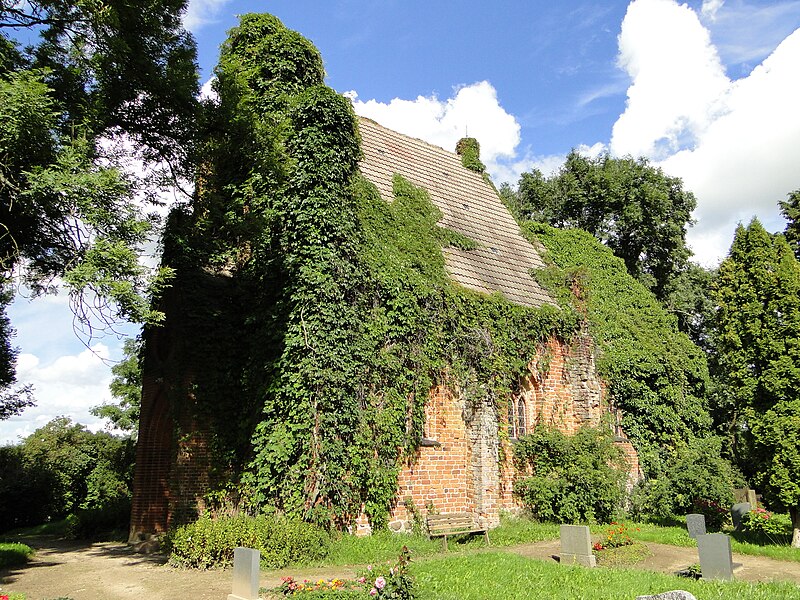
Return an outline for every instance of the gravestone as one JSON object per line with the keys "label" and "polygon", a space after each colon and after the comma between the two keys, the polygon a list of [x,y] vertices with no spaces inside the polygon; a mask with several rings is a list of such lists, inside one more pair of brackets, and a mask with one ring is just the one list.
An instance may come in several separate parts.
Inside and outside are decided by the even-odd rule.
{"label": "gravestone", "polygon": [[733,570],[732,555],[730,539],[727,535],[716,533],[703,535],[697,538],[697,543],[702,575],[702,579],[717,579],[727,581],[733,580]]}
{"label": "gravestone", "polygon": [[596,567],[596,558],[592,553],[590,533],[588,526],[560,525],[560,543],[561,547],[560,560],[561,564],[577,564],[588,567]]}
{"label": "gravestone", "polygon": [[705,516],[701,514],[687,514],[686,517],[687,530],[690,538],[695,539],[700,535],[705,535],[706,531]]}
{"label": "gravestone", "polygon": [[237,547],[234,551],[233,584],[232,589],[232,594],[227,596],[227,600],[259,600],[260,552],[257,550],[247,548]]}
{"label": "gravestone", "polygon": [[734,490],[734,499],[735,503],[750,503],[752,508],[757,507],[757,501],[756,494],[755,490],[747,488],[738,488]]}
{"label": "gravestone", "polygon": [[681,590],[675,590],[653,595],[645,595],[637,596],[636,600],[698,600],[695,596],[689,592]]}
{"label": "gravestone", "polygon": [[731,516],[734,527],[736,530],[740,529],[742,521],[745,515],[752,510],[752,505],[748,502],[743,502],[735,504],[731,507]]}

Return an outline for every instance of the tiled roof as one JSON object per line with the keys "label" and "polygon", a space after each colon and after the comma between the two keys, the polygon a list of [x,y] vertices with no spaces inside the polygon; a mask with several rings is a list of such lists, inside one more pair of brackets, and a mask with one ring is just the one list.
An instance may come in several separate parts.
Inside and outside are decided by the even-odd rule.
{"label": "tiled roof", "polygon": [[529,274],[531,269],[545,267],[539,253],[521,234],[518,225],[501,201],[493,187],[479,174],[464,168],[458,155],[420,140],[400,134],[365,118],[359,118],[359,125],[364,157],[360,164],[362,174],[377,187],[382,197],[390,203],[393,199],[392,177],[397,173],[428,192],[431,200],[444,215],[438,224],[463,234],[478,243],[479,247],[473,250],[444,248],[446,266],[451,277],[464,287],[485,293],[500,292],[509,300],[521,305],[534,306],[554,303],[551,297]]}

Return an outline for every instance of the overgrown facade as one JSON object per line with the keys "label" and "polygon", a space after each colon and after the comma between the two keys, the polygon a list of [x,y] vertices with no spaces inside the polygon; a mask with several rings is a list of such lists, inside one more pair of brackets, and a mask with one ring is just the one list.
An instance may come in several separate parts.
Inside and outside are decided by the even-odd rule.
{"label": "overgrown facade", "polygon": [[[193,203],[172,212],[164,244],[164,263],[176,271],[174,284],[159,300],[166,324],[146,331],[141,416],[130,539],[139,540],[192,518],[211,493],[256,507],[270,506],[305,519],[360,530],[370,527],[402,529],[425,510],[472,512],[491,526],[498,522],[500,510],[514,508],[512,441],[540,422],[571,432],[583,424],[613,426],[619,411],[610,407],[596,367],[597,349],[581,312],[557,303],[532,275],[545,268],[539,249],[529,242],[481,172],[478,154],[463,157],[392,131],[366,119],[357,120],[348,101],[323,85],[322,61],[313,45],[269,15],[247,15],[225,44],[217,73],[218,104],[208,107],[203,163]],[[635,452],[621,435],[633,472],[638,470]]]}

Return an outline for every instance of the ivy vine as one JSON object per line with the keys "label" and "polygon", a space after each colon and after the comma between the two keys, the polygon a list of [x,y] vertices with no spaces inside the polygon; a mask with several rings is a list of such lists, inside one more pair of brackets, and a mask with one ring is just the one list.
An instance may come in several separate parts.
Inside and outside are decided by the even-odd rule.
{"label": "ivy vine", "polygon": [[167,329],[181,344],[181,356],[163,366],[178,404],[186,396],[213,436],[219,484],[238,478],[255,507],[276,507],[292,515],[345,528],[364,509],[374,527],[383,527],[396,498],[398,473],[405,463],[413,460],[422,435],[425,404],[434,386],[447,385],[476,403],[489,395],[500,409],[545,341],[554,335],[568,341],[577,327],[577,313],[552,306],[533,308],[514,305],[499,295],[482,295],[457,286],[447,275],[442,248],[452,246],[467,250],[478,247],[472,239],[436,225],[442,216],[425,191],[396,175],[391,204],[357,170],[360,153],[356,118],[348,101],[323,85],[322,59],[310,43],[269,15],[245,15],[225,43],[216,73],[219,101],[206,106],[204,158],[194,203],[171,215],[163,261],[176,270],[176,285],[162,300],[169,305]]}

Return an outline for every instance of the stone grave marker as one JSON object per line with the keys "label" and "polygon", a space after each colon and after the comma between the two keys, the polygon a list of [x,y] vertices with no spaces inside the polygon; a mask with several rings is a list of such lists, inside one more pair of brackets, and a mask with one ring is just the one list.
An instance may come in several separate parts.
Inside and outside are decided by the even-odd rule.
{"label": "stone grave marker", "polygon": [[747,488],[738,488],[734,490],[734,497],[735,503],[750,503],[752,508],[757,507],[757,501],[756,494],[755,490]]}
{"label": "stone grave marker", "polygon": [[733,570],[732,555],[730,539],[727,535],[716,533],[712,534],[701,535],[697,539],[697,543],[702,575],[702,579],[717,579],[727,581],[733,580]]}
{"label": "stone grave marker", "polygon": [[596,558],[592,552],[590,532],[588,526],[564,525],[560,525],[560,562],[563,564],[577,564],[588,567],[596,567]]}
{"label": "stone grave marker", "polygon": [[752,510],[752,505],[748,502],[743,502],[735,504],[731,507],[731,516],[734,527],[736,530],[740,529],[742,521],[745,515]]}
{"label": "stone grave marker", "polygon": [[259,600],[260,553],[258,550],[251,549],[247,548],[237,547],[234,551],[233,583],[232,590],[232,594],[227,595],[227,600]]}
{"label": "stone grave marker", "polygon": [[681,590],[674,590],[672,591],[664,592],[659,594],[651,595],[645,595],[637,596],[636,600],[698,600],[692,593]]}
{"label": "stone grave marker", "polygon": [[700,535],[705,535],[706,531],[705,516],[701,514],[687,514],[686,517],[687,530],[690,538],[695,539]]}

